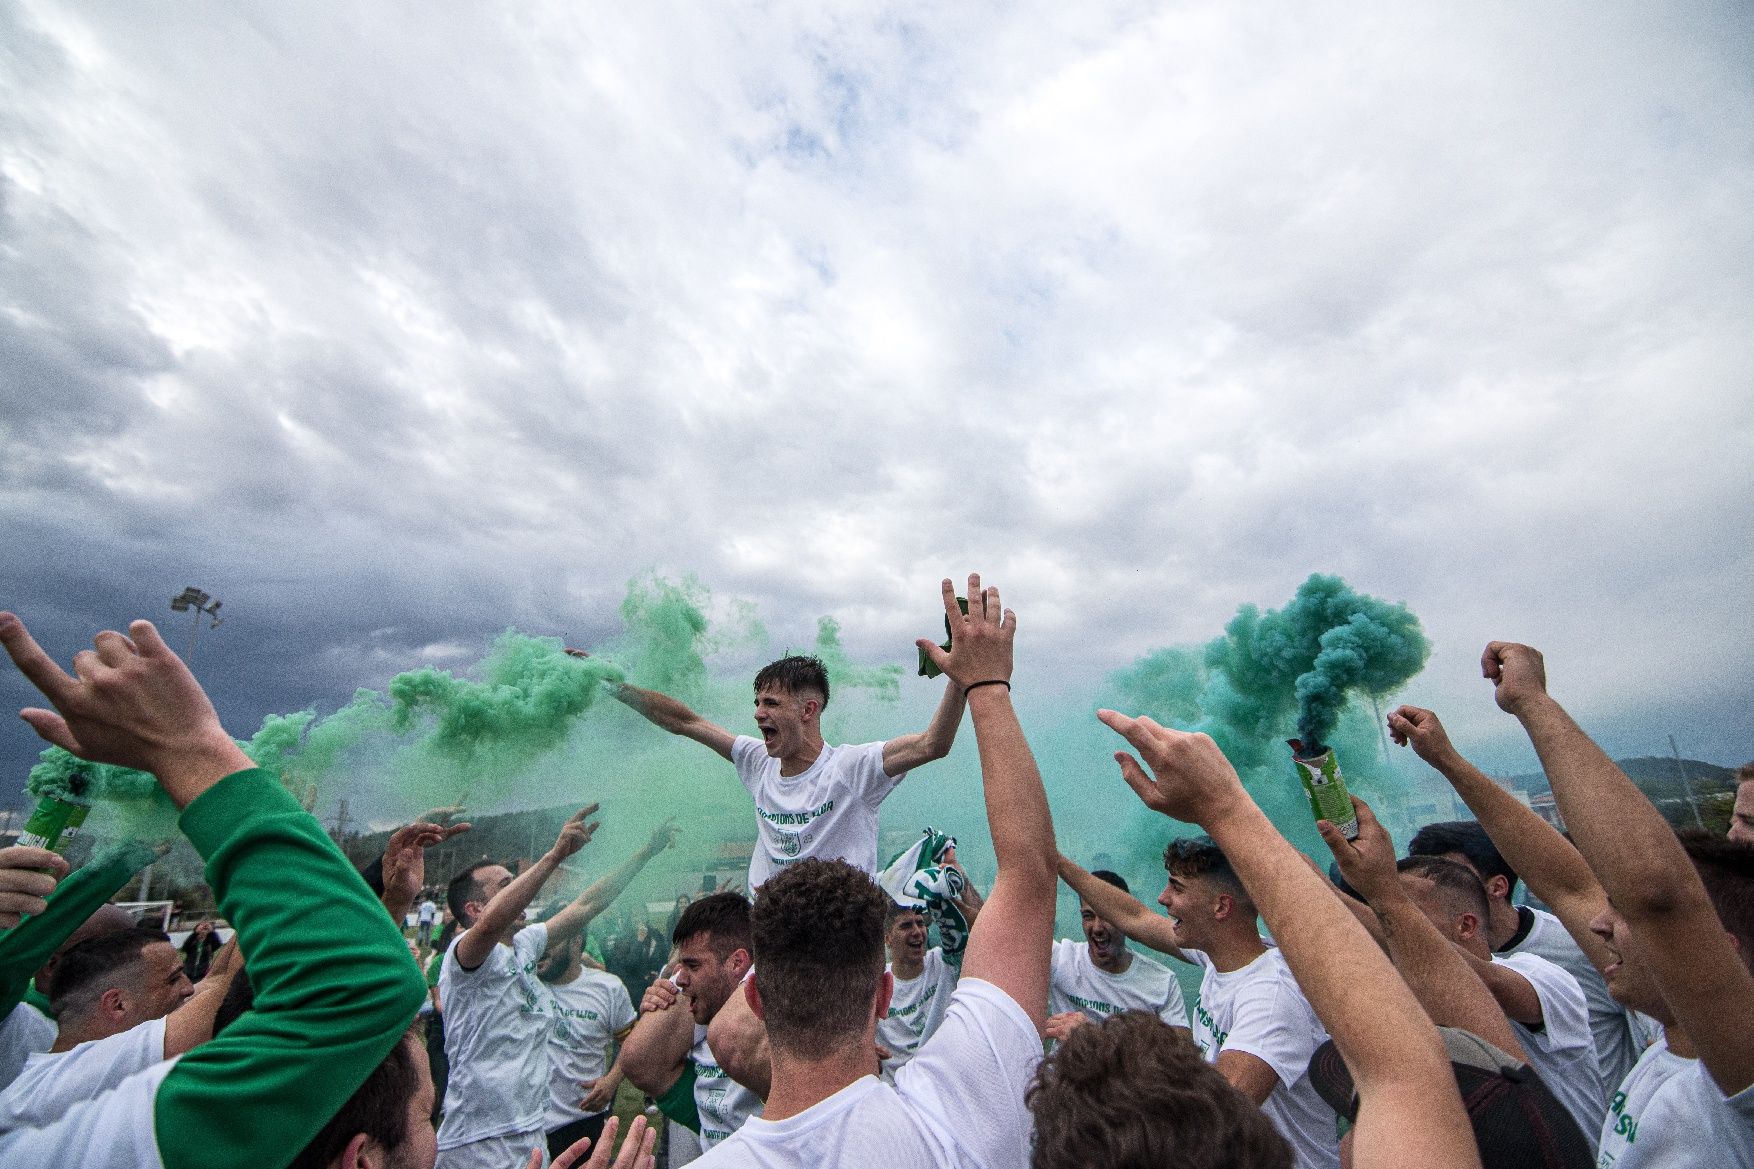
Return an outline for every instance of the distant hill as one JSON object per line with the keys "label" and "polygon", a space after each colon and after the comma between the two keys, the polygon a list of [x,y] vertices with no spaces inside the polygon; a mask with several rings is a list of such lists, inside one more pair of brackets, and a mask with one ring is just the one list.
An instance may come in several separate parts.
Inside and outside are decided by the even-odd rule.
{"label": "distant hill", "polygon": [[[1693,786],[1696,796],[1733,789],[1735,785],[1735,773],[1733,769],[1699,760],[1681,759],[1678,767],[1675,757],[1645,756],[1615,760],[1616,764],[1652,799],[1681,798],[1684,794],[1680,777],[1683,771]],[[1509,777],[1512,787],[1534,794],[1550,791],[1550,783],[1543,772]]]}

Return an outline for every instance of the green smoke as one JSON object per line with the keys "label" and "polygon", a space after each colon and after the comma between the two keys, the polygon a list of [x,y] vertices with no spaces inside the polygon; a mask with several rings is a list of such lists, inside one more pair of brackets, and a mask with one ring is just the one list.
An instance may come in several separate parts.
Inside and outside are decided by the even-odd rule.
{"label": "green smoke", "polygon": [[901,677],[904,671],[902,665],[891,663],[870,667],[854,665],[839,640],[840,624],[834,617],[825,616],[819,619],[814,654],[825,665],[832,693],[848,689],[861,689],[886,702],[894,702],[899,695]]}
{"label": "green smoke", "polygon": [[687,700],[702,693],[706,672],[704,653],[708,648],[704,642],[710,624],[705,612],[711,597],[692,575],[678,585],[655,575],[631,581],[620,612],[628,634],[611,649],[615,656],[627,663],[627,677],[638,685]]}

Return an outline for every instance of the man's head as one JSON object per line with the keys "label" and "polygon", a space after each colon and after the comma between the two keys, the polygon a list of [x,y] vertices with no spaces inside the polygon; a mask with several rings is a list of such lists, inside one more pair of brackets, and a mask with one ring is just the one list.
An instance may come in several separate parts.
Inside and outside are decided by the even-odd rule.
{"label": "man's head", "polygon": [[1258,914],[1242,883],[1224,855],[1209,836],[1172,840],[1165,849],[1164,862],[1169,877],[1166,887],[1159,899],[1174,926],[1177,945],[1187,948],[1208,950],[1214,937],[1255,931]]}
{"label": "man's head", "polygon": [[131,930],[137,926],[136,919],[124,909],[112,904],[104,904],[96,910],[64,939],[34,976],[35,986],[45,997],[49,995],[55,968],[64,954],[90,938]]}
{"label": "man's head", "polygon": [[[468,929],[495,894],[509,885],[514,878],[509,868],[495,861],[484,860],[468,867],[453,878],[447,887],[447,904],[456,920]],[[521,923],[524,917],[521,913],[516,921]]]}
{"label": "man's head", "polygon": [[843,861],[808,859],[782,869],[760,889],[751,916],[756,968],[757,1010],[764,1018],[771,1047],[803,1059],[823,1059],[850,1042],[866,1041],[888,1006],[891,984],[884,971],[884,923],[889,900],[867,874]]}
{"label": "man's head", "polygon": [[[1677,834],[1704,887],[1720,923],[1745,966],[1754,972],[1754,846],[1690,828]],[[1657,986],[1643,941],[1612,904],[1591,922],[1591,928],[1605,943],[1613,960],[1603,973],[1611,995],[1620,1003],[1656,1016],[1660,1021],[1670,1022],[1670,1012]]]}
{"label": "man's head", "polygon": [[1738,769],[1737,776],[1738,782],[1728,835],[1730,839],[1743,843],[1754,844],[1754,762],[1748,762]]}
{"label": "man's head", "polygon": [[1407,849],[1409,856],[1436,856],[1464,865],[1473,871],[1484,887],[1489,900],[1509,905],[1518,880],[1517,874],[1506,862],[1482,826],[1476,820],[1433,823],[1422,828],[1413,837]]}
{"label": "man's head", "polygon": [[697,1023],[707,1024],[739,986],[751,963],[750,905],[740,893],[724,892],[704,897],[691,903],[678,920],[672,939],[678,952],[677,986],[689,997],[690,1011]]}
{"label": "man's head", "polygon": [[431,1169],[436,1157],[436,1136],[431,1120],[435,1091],[425,1051],[413,1027],[409,1029],[362,1085],[293,1161],[289,1169],[352,1169],[365,1163],[384,1169]]}
{"label": "man's head", "polygon": [[87,1039],[117,1034],[139,1024],[165,1016],[193,994],[193,988],[184,971],[182,957],[162,931],[133,926],[127,930],[103,934],[88,939],[63,953],[54,971],[49,995],[52,1009],[66,1031],[75,1031]]}
{"label": "man's head", "polygon": [[770,757],[783,758],[814,746],[820,738],[819,719],[829,700],[829,682],[824,664],[818,658],[794,655],[773,662],[757,673],[754,682],[755,719]]}
{"label": "man's head", "polygon": [[[1096,968],[1116,974],[1129,960],[1125,937],[1114,925],[1102,917],[1081,897],[1079,904],[1081,923],[1092,963]],[[1093,870],[1090,875],[1125,892],[1131,892],[1127,883],[1120,875],[1108,870]]]}
{"label": "man's head", "polygon": [[1480,959],[1490,959],[1491,952],[1486,933],[1488,902],[1486,890],[1472,869],[1462,864],[1436,856],[1408,856],[1397,864],[1403,889],[1438,931]]}
{"label": "man's head", "polygon": [[1173,1165],[1190,1169],[1286,1169],[1294,1163],[1290,1147],[1263,1112],[1239,1092],[1204,1058],[1192,1042],[1147,1012],[1128,1011],[1076,1029],[1039,1066],[1026,1098],[1036,1124],[1031,1169],[1106,1169],[1146,1165]]}
{"label": "man's head", "polygon": [[884,940],[892,963],[912,968],[922,964],[927,947],[929,920],[920,908],[892,903],[888,906]]}

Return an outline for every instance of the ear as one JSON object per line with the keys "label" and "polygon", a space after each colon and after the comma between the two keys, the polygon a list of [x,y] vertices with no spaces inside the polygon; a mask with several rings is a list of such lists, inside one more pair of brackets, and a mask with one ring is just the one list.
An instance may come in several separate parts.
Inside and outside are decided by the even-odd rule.
{"label": "ear", "polygon": [[742,984],[743,992],[747,1003],[755,1016],[765,1022],[764,1010],[759,991],[753,978],[745,980]]}
{"label": "ear", "polygon": [[874,1019],[880,1022],[887,1017],[887,1013],[893,996],[893,974],[889,970],[885,970],[879,980],[874,1001]]}
{"label": "ear", "polygon": [[1229,919],[1235,911],[1235,900],[1231,894],[1219,892],[1212,902],[1214,919],[1218,921],[1224,921]]}
{"label": "ear", "polygon": [[332,1164],[331,1169],[378,1169],[385,1164],[381,1148],[376,1141],[364,1133],[357,1133],[349,1141],[342,1152]]}
{"label": "ear", "polygon": [[1465,940],[1472,937],[1478,933],[1480,928],[1480,920],[1474,913],[1463,913],[1455,921],[1453,929],[1458,940]]}
{"label": "ear", "polygon": [[1501,874],[1492,876],[1485,881],[1484,886],[1490,900],[1508,902],[1510,894],[1510,881]]}
{"label": "ear", "polygon": [[803,706],[803,715],[806,720],[812,720],[818,716],[823,706],[821,702],[815,699],[806,699]]}
{"label": "ear", "polygon": [[725,960],[727,965],[731,965],[739,978],[743,977],[747,972],[752,964],[752,957],[746,949],[738,948]]}
{"label": "ear", "polygon": [[104,991],[99,1000],[100,1009],[107,1015],[113,1019],[119,1019],[127,1013],[127,995],[119,988],[112,987]]}

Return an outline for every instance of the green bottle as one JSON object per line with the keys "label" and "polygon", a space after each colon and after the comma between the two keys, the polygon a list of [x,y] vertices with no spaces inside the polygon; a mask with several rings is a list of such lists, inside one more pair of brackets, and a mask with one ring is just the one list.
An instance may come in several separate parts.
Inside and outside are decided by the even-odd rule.
{"label": "green bottle", "polygon": [[91,809],[90,805],[67,792],[43,795],[17,840],[18,845],[46,849],[63,855],[85,821]]}

